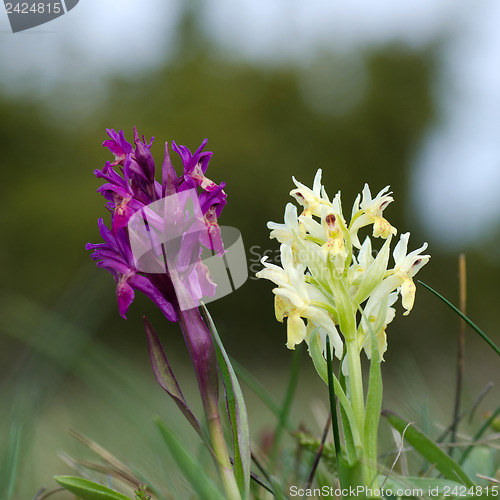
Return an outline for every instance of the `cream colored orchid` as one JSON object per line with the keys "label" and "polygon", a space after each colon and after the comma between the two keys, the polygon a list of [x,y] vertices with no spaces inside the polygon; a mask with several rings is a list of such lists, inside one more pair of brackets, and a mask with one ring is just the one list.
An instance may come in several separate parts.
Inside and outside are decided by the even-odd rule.
{"label": "cream colored orchid", "polygon": [[288,203],[285,208],[284,223],[267,222],[267,227],[271,230],[270,237],[271,239],[276,238],[281,243],[292,241],[302,236],[305,232],[298,218],[297,209],[292,203]]}
{"label": "cream colored orchid", "polygon": [[430,255],[422,255],[420,254],[427,249],[428,245],[426,242],[420,248],[407,254],[407,250],[410,233],[408,232],[401,236],[400,240],[394,250],[393,255],[395,263],[394,274],[400,277],[403,281],[401,287],[402,305],[406,310],[405,315],[408,315],[412,308],[414,303],[416,287],[412,279],[415,275],[430,259]]}
{"label": "cream colored orchid", "polygon": [[[415,292],[413,277],[420,268],[428,262],[429,256],[420,254],[427,248],[427,244],[407,255],[409,233],[403,234],[393,252],[395,265],[393,269],[388,269],[392,237],[397,231],[383,216],[383,211],[393,200],[389,187],[385,187],[373,199],[367,183],[355,201],[349,226],[343,217],[340,192],[330,201],[321,182],[321,170],[317,170],[312,189],[292,178],[297,188],[289,192],[304,209],[300,216],[295,206],[289,203],[285,210],[284,224],[269,222],[270,238],[276,238],[281,244],[281,267],[262,260],[264,267],[256,277],[269,279],[278,286],[274,289],[276,318],[281,322],[287,317],[287,346],[292,349],[304,340],[308,341],[308,330],[317,327],[330,335],[337,355],[342,352],[342,341],[335,326],[339,324],[346,342],[356,342],[357,348],[365,350],[367,356],[371,357],[371,334],[375,335],[381,357],[386,349],[386,328],[395,315],[392,306],[400,293],[406,316],[413,307]],[[361,246],[358,237],[358,229],[373,224],[373,236],[386,239],[380,250],[374,249],[371,238],[367,237]],[[358,321],[360,307],[366,315]]]}
{"label": "cream colored orchid", "polygon": [[406,310],[404,315],[408,315],[413,307],[415,297],[416,287],[413,281],[413,277],[430,259],[430,255],[420,255],[428,246],[426,242],[422,247],[407,254],[407,250],[410,233],[408,232],[400,236],[400,239],[393,252],[395,267],[387,272],[387,276],[377,287],[372,294],[377,300],[381,300],[384,296],[397,289],[399,289],[402,299],[402,305]]}
{"label": "cream colored orchid", "polygon": [[[308,352],[319,375],[329,386],[333,380],[335,393],[345,413],[345,421],[351,432],[351,442],[345,439],[348,461],[361,464],[363,480],[366,485],[376,484],[379,471],[374,465],[377,461],[378,408],[381,404],[382,391],[379,365],[387,349],[387,327],[395,317],[394,305],[400,294],[406,316],[412,309],[415,297],[414,275],[429,261],[429,255],[422,255],[428,244],[408,253],[409,233],[403,234],[393,251],[394,267],[389,269],[392,239],[398,232],[383,216],[383,211],[393,200],[389,187],[385,187],[373,199],[367,183],[355,200],[349,225],[343,217],[340,192],[330,201],[321,182],[321,170],[317,171],[312,190],[293,178],[296,188],[289,192],[304,209],[298,216],[297,209],[289,203],[285,208],[285,224],[268,223],[272,237],[281,242],[281,268],[262,259],[263,268],[256,277],[269,279],[278,286],[274,289],[276,318],[281,322],[287,318],[287,348],[293,349],[304,340],[308,345]],[[327,358],[326,339],[330,339],[345,378],[344,386],[337,379]],[[361,357],[363,349],[370,362],[370,381],[366,398]],[[358,231],[367,226],[372,226],[372,237],[386,240],[375,248],[369,236],[360,244]]]}
{"label": "cream colored orchid", "polygon": [[[283,268],[267,262],[267,256],[261,261],[265,268],[257,273],[257,277],[272,280],[278,287],[273,290],[275,296],[275,312],[277,320],[281,322],[287,317],[287,346],[290,350],[307,338],[307,332],[306,325],[302,318],[312,322],[317,326],[325,330],[329,335],[337,356],[341,357],[343,350],[343,343],[338,333],[333,320],[326,310],[328,301],[324,294],[315,286],[307,283],[304,273],[305,266],[294,263],[291,242],[281,244],[281,261]],[[321,304],[325,304],[325,308],[321,308]]]}
{"label": "cream colored orchid", "polygon": [[318,169],[313,182],[313,188],[312,190],[303,184],[299,182],[292,175],[292,179],[297,188],[291,191],[290,190],[290,195],[294,197],[300,205],[304,207],[302,215],[309,217],[313,215],[321,217],[322,209],[325,205],[330,205],[329,199],[324,188],[321,183],[322,170]]}
{"label": "cream colored orchid", "polygon": [[396,301],[398,297],[398,291],[390,293],[382,302],[375,302],[375,300],[369,299],[364,309],[358,330],[358,341],[360,349],[364,349],[368,359],[371,359],[372,349],[372,335],[375,335],[379,356],[383,361],[383,356],[387,349],[387,343],[386,328],[388,324],[392,322],[395,316],[395,310],[392,306]]}
{"label": "cream colored orchid", "polygon": [[333,259],[338,273],[343,273],[347,254],[346,244],[344,236],[347,231],[345,224],[342,220],[341,214],[333,212],[331,209],[327,212],[325,208],[321,224],[312,218],[302,215],[298,218],[307,232],[306,238],[320,245],[321,249],[320,255],[323,262],[327,262],[329,256]]}
{"label": "cream colored orchid", "polygon": [[386,238],[391,234],[396,235],[397,231],[386,219],[382,217],[383,210],[393,201],[388,185],[378,193],[373,200],[368,184],[365,184],[362,194],[363,198],[359,204],[360,196],[358,195],[353,207],[350,231],[353,244],[357,249],[361,247],[357,234],[359,229],[373,223],[373,237],[379,237]]}

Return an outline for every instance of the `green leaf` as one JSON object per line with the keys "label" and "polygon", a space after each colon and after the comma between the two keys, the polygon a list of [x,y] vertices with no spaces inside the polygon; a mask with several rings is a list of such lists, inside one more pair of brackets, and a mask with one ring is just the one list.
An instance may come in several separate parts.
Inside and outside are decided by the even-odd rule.
{"label": "green leaf", "polygon": [[456,462],[442,450],[429,438],[419,430],[397,415],[391,412],[385,410],[381,413],[400,434],[404,435],[404,439],[423,457],[429,462],[434,465],[437,470],[442,473],[445,478],[454,481],[459,481],[468,487],[474,486],[473,482]]}
{"label": "green leaf", "polygon": [[131,500],[130,498],[122,494],[104,486],[86,479],[70,476],[53,476],[57,483],[78,497],[84,500]]}
{"label": "green leaf", "polygon": [[156,333],[146,317],[144,315],[143,319],[149,347],[150,360],[155,377],[160,386],[169,394],[188,421],[204,442],[208,446],[208,440],[204,434],[202,429],[198,421],[187,404],[172,370]]}
{"label": "green leaf", "polygon": [[[350,487],[354,488],[361,487],[364,489],[363,472],[363,468],[361,462],[356,462],[353,464],[349,464],[341,458],[341,462],[339,465],[339,482],[346,487]],[[360,495],[360,499],[364,497]]]}
{"label": "green leaf", "polygon": [[234,460],[234,468],[236,480],[243,499],[248,498],[249,494],[250,482],[251,452],[249,424],[247,412],[242,392],[237,377],[225,350],[215,325],[205,305],[201,304],[202,309],[206,318],[215,343],[218,364],[224,385],[227,405],[233,436]]}
{"label": "green leaf", "polygon": [[[369,381],[367,394],[364,433],[365,454],[371,462],[377,462],[377,443],[378,431],[382,401],[383,389],[381,370],[381,363],[376,336],[372,327],[370,328],[371,346],[371,357],[369,375]],[[374,463],[368,464],[373,477],[370,479],[370,483],[376,476],[375,471],[378,464]],[[386,310],[387,306],[387,297],[380,307]],[[369,320],[366,324],[370,325]]]}
{"label": "green leaf", "polygon": [[[326,358],[328,374],[328,382],[330,406],[332,425],[332,431],[334,440],[335,452],[337,462],[337,466],[339,470],[339,478],[342,479],[342,475],[341,466],[343,465],[341,461],[341,455],[339,431],[337,412],[337,407],[335,393],[335,385],[333,381],[334,376],[333,371],[331,355],[331,350],[329,336],[326,337]],[[340,485],[346,484],[341,481]]]}
{"label": "green leaf", "polygon": [[[341,404],[339,406],[342,424],[344,440],[348,464],[352,467],[358,461],[356,448],[351,428],[351,426],[343,405]],[[339,385],[345,394],[346,382],[345,377],[340,367],[339,374]],[[343,361],[346,357],[344,356],[341,361],[340,365],[342,366]],[[354,418],[354,413],[351,417]]]}
{"label": "green leaf", "polygon": [[174,434],[159,417],[155,417],[154,421],[159,429],[161,434],[175,461],[188,481],[189,484],[200,498],[204,500],[226,500],[223,494],[217,488],[208,476],[207,477],[199,461],[192,457],[180,441],[176,438]]}

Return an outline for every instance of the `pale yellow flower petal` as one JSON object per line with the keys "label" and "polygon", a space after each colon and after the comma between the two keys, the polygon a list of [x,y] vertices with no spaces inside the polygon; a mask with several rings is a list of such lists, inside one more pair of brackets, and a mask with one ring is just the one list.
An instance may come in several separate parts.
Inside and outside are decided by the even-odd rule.
{"label": "pale yellow flower petal", "polygon": [[307,331],[306,330],[306,326],[299,314],[295,313],[289,316],[287,320],[287,344],[288,349],[295,349],[295,345],[299,344],[305,339]]}

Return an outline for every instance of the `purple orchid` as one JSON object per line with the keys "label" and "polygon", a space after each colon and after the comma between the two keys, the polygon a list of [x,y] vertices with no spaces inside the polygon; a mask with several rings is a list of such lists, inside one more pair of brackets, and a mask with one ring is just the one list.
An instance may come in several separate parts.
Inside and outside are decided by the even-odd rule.
{"label": "purple orchid", "polygon": [[[151,151],[153,137],[148,143],[134,128],[134,146],[126,141],[123,131],[106,130],[110,138],[103,143],[115,157],[113,162],[107,162],[102,170],[95,170],[95,175],[106,182],[97,190],[107,199],[106,207],[111,213],[111,230],[106,226],[101,218],[98,222],[99,230],[104,242],[86,245],[86,250],[93,250],[92,257],[98,266],[110,272],[115,280],[119,313],[125,318],[136,289],[149,297],[170,321],[178,321],[184,337],[196,376],[208,426],[208,444],[220,473],[227,496],[235,500],[241,499],[240,488],[248,494],[250,475],[250,446],[247,438],[246,454],[238,453],[245,484],[238,484],[224,440],[218,405],[219,389],[218,366],[214,337],[201,316],[198,305],[201,298],[215,295],[216,287],[202,259],[203,247],[221,256],[225,253],[217,220],[227,202],[223,183],[218,185],[205,176],[213,152],[203,151],[207,140],[193,153],[186,147],[172,143],[174,151],[180,155],[183,165],[183,173],[179,177],[173,167],[166,142],[160,184],[155,178],[155,164]],[[207,439],[198,421],[187,405],[158,339],[151,326],[144,317],[153,369],[158,382],[173,399],[202,439]],[[246,421],[240,412],[244,405],[241,399],[238,403],[238,424],[244,426]],[[242,436],[248,436],[248,430],[243,429],[234,444],[235,450],[240,449]]]}
{"label": "purple orchid", "polygon": [[[173,148],[181,157],[183,165],[183,174],[178,176],[173,168],[167,144],[162,168],[162,184],[155,180],[155,163],[150,150],[154,138],[148,143],[144,136],[140,137],[134,126],[134,148],[125,138],[123,131],[106,130],[110,138],[103,143],[115,157],[114,163],[107,162],[102,170],[95,170],[95,175],[106,181],[98,190],[107,200],[106,206],[111,213],[111,231],[100,219],[99,229],[105,243],[87,244],[86,248],[94,251],[92,258],[113,275],[117,285],[116,290],[120,314],[124,317],[134,297],[134,289],[143,292],[154,301],[171,322],[179,319],[179,303],[175,288],[172,284],[173,270],[165,269],[166,279],[162,280],[163,286],[159,287],[156,279],[140,268],[133,256],[130,243],[129,223],[133,217],[139,215],[144,218],[146,225],[155,223],[150,217],[143,216],[147,207],[162,199],[187,190],[194,192],[201,209],[199,216],[204,222],[206,230],[199,233],[199,243],[221,255],[224,251],[217,219],[226,203],[225,183],[218,185],[204,176],[213,153],[203,150],[207,142],[206,138],[194,154],[185,146],[177,146],[173,141]],[[197,303],[202,296],[212,296],[215,292],[215,286],[201,260],[201,249],[195,248],[192,234],[183,238],[183,244],[179,251],[179,263],[185,255],[194,256],[190,266],[183,266],[185,288],[193,295],[193,303]],[[162,221],[156,223],[164,229],[180,214],[167,213]]]}

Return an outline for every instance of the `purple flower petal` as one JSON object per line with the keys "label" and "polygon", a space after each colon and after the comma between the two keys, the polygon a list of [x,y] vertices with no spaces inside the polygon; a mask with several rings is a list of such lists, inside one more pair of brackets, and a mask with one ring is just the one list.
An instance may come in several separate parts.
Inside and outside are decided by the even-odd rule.
{"label": "purple flower petal", "polygon": [[[223,182],[219,186],[205,176],[213,152],[204,151],[207,140],[193,153],[186,147],[172,142],[172,149],[182,157],[183,173],[179,178],[171,163],[167,142],[162,168],[162,183],[155,181],[155,164],[151,151],[153,139],[148,143],[144,136],[140,137],[134,126],[134,147],[125,140],[123,131],[107,130],[109,138],[103,144],[115,157],[111,164],[108,160],[102,170],[95,170],[95,176],[106,181],[98,190],[107,201],[106,207],[111,213],[111,230],[106,226],[101,218],[98,222],[99,230],[104,243],[86,244],[86,249],[94,251],[91,256],[98,265],[111,273],[115,281],[119,312],[124,318],[134,298],[134,291],[139,290],[153,301],[170,321],[177,321],[179,305],[172,279],[180,280],[184,292],[191,296],[195,305],[204,296],[213,296],[215,288],[207,269],[200,259],[202,251],[201,244],[221,254],[224,250],[217,220],[227,202]],[[144,274],[134,258],[129,238],[129,222],[138,212],[143,219],[145,242],[141,247],[147,252],[153,249],[157,259],[161,259],[160,247],[166,231],[172,231],[176,234],[171,241],[167,240],[169,251],[174,253],[172,276],[167,269],[163,275]],[[194,203],[201,205],[195,218],[187,206],[173,207],[175,213],[156,214],[150,206],[155,201],[190,189],[194,190]],[[192,227],[194,218],[204,228],[197,231]],[[142,238],[141,233],[133,234]],[[142,254],[138,258],[142,261]]]}

